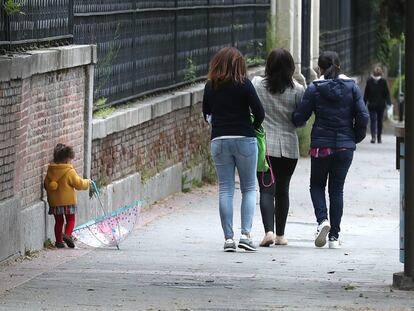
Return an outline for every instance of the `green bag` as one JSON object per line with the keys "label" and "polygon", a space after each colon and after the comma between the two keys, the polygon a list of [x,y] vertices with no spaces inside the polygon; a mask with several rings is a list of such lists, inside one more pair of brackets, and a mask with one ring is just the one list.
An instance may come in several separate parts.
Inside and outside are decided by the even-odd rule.
{"label": "green bag", "polygon": [[266,160],[266,136],[265,131],[262,125],[257,129],[255,130],[256,134],[258,149],[258,154],[257,171],[260,172],[266,172],[269,170],[269,166]]}

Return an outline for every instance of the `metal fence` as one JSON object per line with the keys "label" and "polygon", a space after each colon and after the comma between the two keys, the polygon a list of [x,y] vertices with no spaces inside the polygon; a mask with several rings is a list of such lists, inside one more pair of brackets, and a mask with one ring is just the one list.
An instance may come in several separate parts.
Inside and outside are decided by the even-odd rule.
{"label": "metal fence", "polygon": [[206,75],[210,58],[221,47],[231,45],[238,47],[247,57],[263,56],[266,34],[267,17],[270,1],[266,0],[251,1],[247,0],[141,1],[119,1],[75,0],[74,29],[74,43],[97,43],[99,63],[97,67],[95,79],[95,98],[105,98],[111,103],[124,102],[154,91],[167,89]]}
{"label": "metal fence", "polygon": [[306,80],[308,84],[310,81],[310,77],[311,61],[310,57],[311,41],[311,0],[302,0],[302,13],[301,44],[301,71]]}
{"label": "metal fence", "polygon": [[350,74],[355,74],[363,71],[375,60],[376,38],[376,34],[378,22],[378,16],[372,8],[372,1],[368,0],[321,0],[320,5],[321,9],[320,14],[320,51],[329,50],[337,51],[341,59],[341,67],[343,72]]}
{"label": "metal fence", "polygon": [[18,50],[21,48],[32,48],[36,46],[68,44],[72,42],[73,16],[73,0],[45,0],[23,1],[21,7],[16,7],[13,13],[8,14],[5,6],[6,0],[0,0],[0,49],[5,50]]}
{"label": "metal fence", "polygon": [[95,73],[95,86],[94,99],[105,98],[109,104],[124,102],[148,93],[173,87],[206,75],[210,58],[220,47],[232,45],[238,47],[246,57],[264,57],[267,17],[271,0],[156,0],[152,1],[132,0],[28,0],[22,2],[21,13],[7,14],[4,6],[5,0],[0,0],[0,51],[17,51],[28,48],[69,44],[97,44],[98,62]]}

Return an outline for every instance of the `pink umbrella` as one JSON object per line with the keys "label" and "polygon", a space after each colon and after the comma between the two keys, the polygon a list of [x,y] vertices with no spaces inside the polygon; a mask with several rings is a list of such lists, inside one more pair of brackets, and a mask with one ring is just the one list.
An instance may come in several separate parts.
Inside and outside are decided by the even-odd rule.
{"label": "pink umbrella", "polygon": [[119,245],[129,234],[133,230],[141,206],[140,201],[136,200],[131,204],[122,207],[108,214],[105,211],[102,202],[100,198],[99,191],[94,182],[92,182],[92,187],[95,195],[97,196],[103,215],[84,224],[77,226],[73,231],[73,237],[84,244],[94,247],[102,247],[107,246],[111,247],[116,246],[119,250]]}

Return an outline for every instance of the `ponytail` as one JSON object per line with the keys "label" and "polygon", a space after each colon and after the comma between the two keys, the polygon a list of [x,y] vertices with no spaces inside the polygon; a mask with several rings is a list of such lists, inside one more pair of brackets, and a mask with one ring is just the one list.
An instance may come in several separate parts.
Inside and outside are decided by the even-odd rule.
{"label": "ponytail", "polygon": [[333,51],[325,51],[319,56],[318,61],[318,65],[323,71],[324,69],[324,75],[325,79],[337,79],[340,73],[340,62],[339,57],[337,53]]}

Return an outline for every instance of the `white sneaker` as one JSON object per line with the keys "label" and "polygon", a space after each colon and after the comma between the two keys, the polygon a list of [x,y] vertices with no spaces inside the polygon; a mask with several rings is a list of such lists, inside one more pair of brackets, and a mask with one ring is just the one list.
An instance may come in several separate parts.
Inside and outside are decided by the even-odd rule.
{"label": "white sneaker", "polygon": [[318,247],[323,247],[326,243],[326,239],[331,227],[328,220],[324,220],[321,224],[318,225],[317,230],[315,236],[315,246]]}
{"label": "white sneaker", "polygon": [[337,249],[341,248],[341,242],[338,238],[332,237],[330,237],[329,240],[329,248],[332,249]]}

